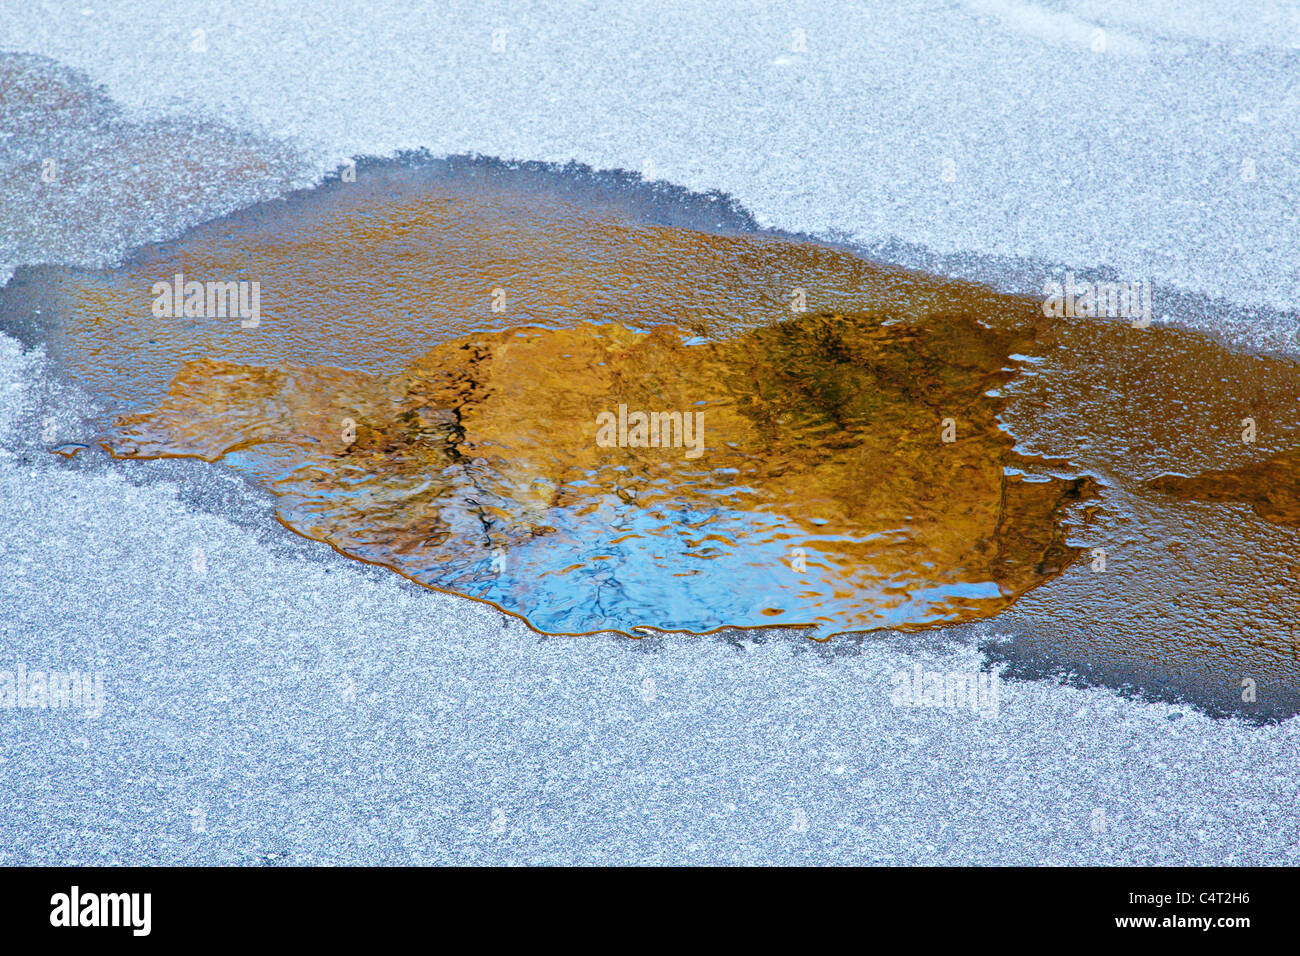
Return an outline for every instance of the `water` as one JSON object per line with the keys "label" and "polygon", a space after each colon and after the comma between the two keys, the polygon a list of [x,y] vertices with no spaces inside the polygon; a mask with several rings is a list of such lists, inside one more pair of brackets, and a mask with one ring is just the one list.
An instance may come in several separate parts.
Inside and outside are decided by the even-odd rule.
{"label": "water", "polygon": [[[122,421],[107,444],[120,457],[230,456],[284,499],[279,514],[289,526],[355,557],[389,566],[422,583],[477,597],[524,616],[539,630],[568,633],[639,627],[701,631],[727,626],[815,625],[828,629],[897,627],[954,622],[993,613],[1074,558],[1058,521],[1067,502],[1088,493],[1089,481],[1007,474],[1031,466],[995,422],[1001,402],[985,394],[1016,374],[1004,364],[1009,349],[1027,347],[958,313],[916,326],[873,316],[805,315],[714,343],[669,326],[635,333],[618,324],[554,330],[533,327],[456,339],[434,348],[408,370],[386,377],[328,369],[241,366],[200,360],[184,366],[158,409]],[[951,443],[942,436],[944,417],[953,415]]]}
{"label": "water", "polygon": [[[1013,639],[991,651],[1035,673],[1060,667],[1234,707],[1243,676],[1258,683],[1273,714],[1295,704],[1295,531],[1267,517],[1270,482],[1241,485],[1235,496],[1175,495],[1172,477],[1264,467],[1295,449],[1300,377],[1292,360],[1232,351],[1193,331],[1079,318],[1046,318],[1038,301],[863,260],[851,250],[758,231],[719,199],[604,186],[580,171],[462,161],[364,164],[355,183],[339,181],[203,225],[176,241],[146,247],[118,269],[20,271],[1,305],[33,325],[67,372],[105,403],[100,439],[119,456],[186,455],[227,462],[279,495],[279,519],[298,532],[431,585],[492,602],[548,632],[816,624],[817,632],[933,626],[996,617]],[[262,315],[255,329],[233,316],[154,316],[151,289],[180,273],[190,280],[260,282]],[[619,407],[650,412],[703,413],[704,454],[688,459],[685,448],[600,447],[597,416]],[[1253,442],[1241,440],[1245,417],[1258,423]]]}

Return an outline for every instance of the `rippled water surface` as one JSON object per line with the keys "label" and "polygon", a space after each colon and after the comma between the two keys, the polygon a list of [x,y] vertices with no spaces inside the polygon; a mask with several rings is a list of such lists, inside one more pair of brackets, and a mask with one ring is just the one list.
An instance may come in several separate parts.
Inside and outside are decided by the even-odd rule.
{"label": "rippled water surface", "polygon": [[[284,501],[281,514],[289,526],[358,557],[393,567],[424,583],[477,596],[522,614],[540,629],[568,632],[641,626],[701,630],[727,625],[816,624],[845,628],[931,624],[989,614],[1062,567],[1073,555],[1057,522],[1065,503],[1087,493],[1089,482],[1049,477],[1030,482],[1006,469],[1023,463],[994,419],[1000,402],[985,393],[1015,374],[1006,361],[1018,344],[964,316],[947,316],[927,328],[864,317],[806,315],[715,343],[669,325],[638,333],[617,325],[493,332],[446,342],[401,373],[384,377],[339,370],[188,362],[158,409],[123,421],[110,445],[119,456],[198,455],[215,459],[237,448]],[[950,443],[940,434],[943,417],[951,416]]]}

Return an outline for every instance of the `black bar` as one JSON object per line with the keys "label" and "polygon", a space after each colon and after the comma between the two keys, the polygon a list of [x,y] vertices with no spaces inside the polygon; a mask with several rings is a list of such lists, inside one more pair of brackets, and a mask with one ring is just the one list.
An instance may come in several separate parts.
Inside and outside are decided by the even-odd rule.
{"label": "black bar", "polygon": [[[1288,904],[1292,872],[1255,868],[1032,869],[1028,868],[946,869],[932,868],[789,870],[568,870],[540,875],[523,870],[466,870],[327,868],[18,868],[0,870],[0,923],[9,946],[22,940],[137,943],[318,942],[335,949],[348,941],[371,942],[433,932],[449,944],[451,926],[493,938],[531,932],[537,945],[566,923],[574,933],[587,934],[607,925],[623,939],[682,939],[665,933],[694,924],[737,938],[787,927],[814,936],[830,930],[877,942],[922,934],[928,951],[934,944],[1139,938],[1148,942],[1203,936],[1229,946],[1262,929],[1272,937],[1296,926],[1295,907]],[[51,920],[68,919],[73,885],[86,920],[119,914],[119,926],[53,926]],[[148,935],[144,935],[144,896],[103,898],[100,894],[149,894]]]}

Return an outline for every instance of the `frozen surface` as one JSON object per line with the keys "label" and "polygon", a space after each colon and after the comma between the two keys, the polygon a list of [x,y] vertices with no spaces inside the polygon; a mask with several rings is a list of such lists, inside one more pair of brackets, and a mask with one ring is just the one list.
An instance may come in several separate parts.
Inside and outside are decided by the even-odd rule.
{"label": "frozen surface", "polygon": [[[267,506],[220,471],[52,457],[45,442],[77,437],[75,396],[59,394],[35,355],[0,337],[0,666],[102,669],[107,701],[97,720],[62,711],[0,711],[0,862],[811,861],[1297,863],[1297,721],[1261,728],[1050,683],[1004,683],[1000,716],[890,705],[891,675],[899,670],[969,671],[979,656],[939,636],[852,645],[830,654],[790,641],[539,639],[485,606],[421,591],[389,574],[338,559],[270,524]],[[29,89],[69,90],[0,128],[0,276],[24,262],[108,263],[135,245],[303,183],[350,156],[412,148],[629,168],[697,190],[723,189],[768,225],[935,256],[947,263],[1032,262],[997,279],[1033,288],[1049,270],[1104,268],[1241,307],[1297,309],[1300,26],[1294,3],[1015,2],[754,5],[441,3],[123,2],[0,3],[0,47]],[[1244,343],[1295,348],[1295,313],[1208,310],[1173,318],[1221,328]],[[41,183],[42,162],[53,158],[62,175]]]}

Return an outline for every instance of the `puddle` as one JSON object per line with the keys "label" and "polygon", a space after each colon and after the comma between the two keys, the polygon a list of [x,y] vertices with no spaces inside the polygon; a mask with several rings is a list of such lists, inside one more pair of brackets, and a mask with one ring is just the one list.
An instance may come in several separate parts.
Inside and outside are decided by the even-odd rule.
{"label": "puddle", "polygon": [[[226,462],[278,495],[280,520],[300,533],[429,585],[490,601],[550,633],[817,624],[822,632],[935,626],[997,616],[1017,637],[999,652],[1040,668],[1093,666],[1116,686],[1145,675],[1171,679],[1174,695],[1232,700],[1244,674],[1279,701],[1296,687],[1294,474],[1300,375],[1293,361],[1233,352],[1192,331],[1044,317],[1039,301],[866,261],[846,249],[758,231],[721,198],[597,182],[588,171],[445,160],[363,164],[355,182],[336,182],[197,227],[175,242],[146,246],[119,270],[22,269],[0,297],[5,326],[44,343],[55,361],[110,409],[96,438],[119,457],[191,456]],[[158,287],[187,282],[258,282],[260,312],[252,328],[238,315],[155,309]],[[637,413],[667,415],[667,440],[640,445]],[[1242,441],[1242,419],[1256,423],[1251,442]]]}
{"label": "puddle", "polygon": [[280,516],[294,530],[430,585],[486,599],[553,634],[647,627],[700,631],[728,626],[813,625],[842,629],[929,625],[991,614],[1074,559],[1059,522],[1065,504],[1090,493],[1089,480],[1007,474],[1030,466],[995,420],[1001,401],[984,394],[1014,376],[1005,357],[1030,346],[955,314],[922,326],[873,317],[805,315],[714,343],[675,326],[635,333],[620,325],[514,330],[451,340],[394,377],[318,368],[244,366],[200,360],[184,365],[158,409],[123,419],[105,444],[119,457],[222,456],[235,452],[282,500]]}

